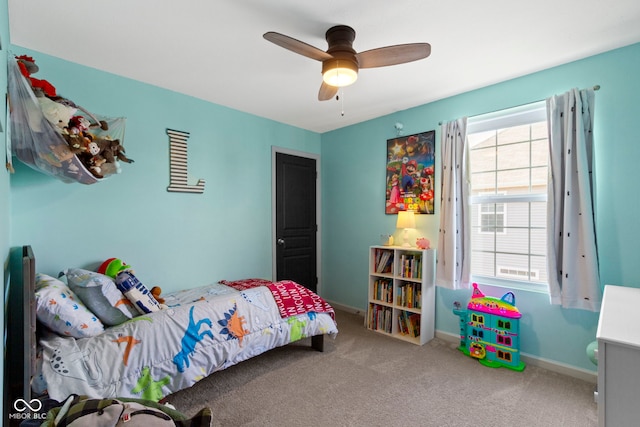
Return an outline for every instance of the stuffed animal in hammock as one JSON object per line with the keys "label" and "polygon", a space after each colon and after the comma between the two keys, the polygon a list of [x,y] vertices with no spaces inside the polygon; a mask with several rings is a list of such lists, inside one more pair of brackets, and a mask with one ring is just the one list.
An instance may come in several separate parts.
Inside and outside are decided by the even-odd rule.
{"label": "stuffed animal in hammock", "polygon": [[16,57],[16,58],[21,74],[29,81],[33,91],[36,96],[56,96],[56,88],[51,83],[46,80],[40,80],[31,76],[40,70],[31,56],[23,55]]}
{"label": "stuffed animal in hammock", "polygon": [[121,145],[119,140],[114,140],[97,138],[93,141],[99,146],[100,150],[99,155],[105,158],[106,162],[110,163],[114,163],[116,159],[127,163],[133,163],[134,160],[127,158],[125,154],[125,148]]}
{"label": "stuffed animal in hammock", "polygon": [[123,161],[127,163],[133,163],[134,160],[127,158],[124,153],[124,149],[118,140],[113,140],[93,137],[90,146],[90,155],[81,154],[79,157],[89,171],[98,178],[102,178],[106,175],[119,172],[119,166],[117,160]]}
{"label": "stuffed animal in hammock", "polygon": [[[104,130],[108,130],[108,124],[104,121],[99,120],[91,113],[80,106],[76,105],[73,101],[59,96],[55,87],[48,81],[35,78],[31,76],[40,70],[32,57],[25,55],[16,56],[16,60],[21,73],[29,82],[32,89],[42,107],[43,113],[48,120],[58,127],[63,127],[77,110],[80,110],[94,121],[93,127],[99,127]],[[63,120],[65,116],[68,116],[67,120]]]}

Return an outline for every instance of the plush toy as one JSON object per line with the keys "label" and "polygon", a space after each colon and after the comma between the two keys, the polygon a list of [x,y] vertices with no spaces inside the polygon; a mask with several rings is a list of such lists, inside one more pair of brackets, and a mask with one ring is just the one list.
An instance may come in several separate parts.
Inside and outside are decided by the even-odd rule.
{"label": "plush toy", "polygon": [[165,299],[161,297],[160,296],[162,291],[160,287],[156,286],[154,286],[150,291],[153,296],[159,304],[163,305],[165,303]]}
{"label": "plush toy", "polygon": [[[91,141],[88,145],[88,150],[78,156],[88,170],[97,178],[102,178],[106,175],[118,171],[117,159],[128,163],[133,163],[134,161],[126,157],[124,153],[124,147],[121,146],[119,140],[113,140],[101,138],[95,138],[89,135]],[[115,165],[115,168],[108,168],[107,165]]]}
{"label": "plush toy", "polygon": [[[63,131],[62,135],[65,139],[71,151],[95,177],[102,178],[106,175],[113,173],[118,172],[117,160],[132,164],[135,161],[126,157],[124,147],[121,145],[119,140],[114,140],[96,137],[86,130],[86,124],[84,120],[78,120],[74,117],[70,122],[70,126]],[[104,167],[108,164],[114,164],[114,167]]]}
{"label": "plush toy", "polygon": [[416,239],[416,246],[420,249],[429,249],[430,247],[430,241],[427,239],[423,237]]}
{"label": "plush toy", "polygon": [[[81,130],[81,122],[78,120],[77,126],[72,129],[68,126],[65,126],[61,133],[73,154],[89,153],[92,155],[97,155],[100,150],[99,146],[95,144],[91,146],[93,139],[92,135]],[[73,120],[73,117],[70,121],[70,124]]]}
{"label": "plush toy", "polygon": [[76,113],[77,112],[77,108],[72,107],[62,104],[56,102],[47,97],[38,97],[37,99],[44,116],[51,124],[55,126],[60,133],[66,126],[67,128],[69,122]]}
{"label": "plush toy", "polygon": [[72,154],[74,154],[78,158],[88,171],[92,173],[95,177],[100,178],[104,177],[102,166],[107,161],[100,154],[100,147],[93,139],[91,135],[83,132],[78,134],[70,134],[66,132],[62,134],[65,139]]}
{"label": "plush toy", "polygon": [[57,96],[55,87],[45,80],[40,80],[31,76],[40,70],[31,56],[24,55],[16,57],[16,59],[20,72],[29,82],[32,90],[36,96],[44,116],[50,122],[59,130],[66,126],[70,119],[77,111],[77,107],[60,104],[49,98]]}
{"label": "plush toy", "polygon": [[68,126],[64,129],[71,135],[76,135],[84,132],[88,130],[91,124],[85,117],[81,116],[72,116],[68,122]]}
{"label": "plush toy", "polygon": [[131,266],[125,263],[121,259],[113,258],[109,258],[101,264],[97,272],[103,274],[115,279],[119,272],[127,270],[131,270]]}
{"label": "plush toy", "polygon": [[119,140],[102,139],[96,138],[94,141],[100,149],[99,154],[109,163],[115,163],[116,159],[128,163],[133,163],[134,160],[127,158],[125,154],[125,148],[121,145]]}
{"label": "plush toy", "polygon": [[[78,157],[88,171],[98,179],[104,178],[104,174],[102,166],[106,163],[105,159],[97,155],[91,155],[92,151],[78,155]],[[97,146],[93,142],[89,144],[90,150],[94,150],[91,148]]]}
{"label": "plush toy", "polygon": [[119,271],[115,279],[117,288],[131,301],[140,314],[145,314],[157,311],[163,308],[157,301],[145,285],[141,283],[139,279],[129,270]]}
{"label": "plush toy", "polygon": [[[120,273],[124,271],[129,272],[132,276],[134,272],[130,265],[124,262],[118,258],[109,258],[98,267],[98,273],[103,274],[112,278],[112,279],[116,279]],[[164,299],[160,295],[162,292],[162,288],[159,286],[155,286],[149,291],[160,305],[160,308],[166,308],[166,305],[164,305]]]}
{"label": "plush toy", "polygon": [[30,83],[33,93],[39,98],[47,97],[59,106],[47,105],[43,110],[46,118],[56,126],[60,128],[60,119],[63,126],[68,120],[58,117],[68,115],[70,110],[72,115],[79,109],[94,121],[91,127],[99,127],[104,130],[108,130],[108,125],[105,121],[101,121],[90,112],[77,105],[72,101],[58,95],[56,89],[51,83],[46,80],[35,79],[32,75],[39,71],[39,67],[35,64],[35,60],[31,57],[26,55],[16,56],[17,63],[21,73]]}
{"label": "plush toy", "polygon": [[40,80],[30,76],[39,71],[39,68],[32,57],[26,55],[16,56],[17,63],[21,73],[30,83],[34,93],[37,96],[50,96],[48,97],[56,96],[56,90],[54,86],[46,80]]}
{"label": "plush toy", "polygon": [[82,135],[70,135],[65,133],[63,136],[66,141],[71,152],[75,155],[81,154],[81,153],[90,151],[89,146],[91,139]]}
{"label": "plush toy", "polygon": [[[96,128],[98,127],[105,131],[109,129],[108,123],[104,120],[100,120],[93,114],[87,110],[68,99],[56,95],[49,98],[59,104],[67,107],[74,108],[81,111],[85,114],[86,117],[78,116],[87,121],[88,125],[90,125],[86,127]],[[93,124],[89,119],[93,120]]]}

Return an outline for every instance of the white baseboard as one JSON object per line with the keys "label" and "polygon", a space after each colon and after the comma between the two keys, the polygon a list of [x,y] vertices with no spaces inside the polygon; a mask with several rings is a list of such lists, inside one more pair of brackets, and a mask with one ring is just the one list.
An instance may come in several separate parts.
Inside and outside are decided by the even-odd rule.
{"label": "white baseboard", "polygon": [[366,312],[366,310],[341,304],[334,301],[326,300],[331,306],[342,311],[345,311],[349,313],[356,314],[363,316],[365,316]]}
{"label": "white baseboard", "polygon": [[[595,384],[597,384],[597,372],[592,371],[576,367],[548,359],[542,358],[525,353],[521,353],[521,359],[526,363],[533,366],[537,366],[554,372],[569,376]],[[332,301],[326,300],[330,305],[337,309],[366,317],[366,312],[359,308],[348,306]],[[458,344],[460,339],[458,335],[436,330],[434,335],[438,338],[454,344]]]}
{"label": "white baseboard", "polygon": [[[595,384],[597,384],[597,372],[587,370],[551,360],[542,358],[521,352],[521,357],[522,361],[529,365],[536,366],[558,373],[576,378]],[[460,337],[457,335],[441,331],[436,331],[435,336],[441,340],[457,344],[460,342]]]}

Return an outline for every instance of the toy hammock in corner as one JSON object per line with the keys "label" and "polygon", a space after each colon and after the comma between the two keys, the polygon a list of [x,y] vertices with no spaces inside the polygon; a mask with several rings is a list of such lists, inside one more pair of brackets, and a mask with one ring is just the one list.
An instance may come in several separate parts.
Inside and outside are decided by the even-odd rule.
{"label": "toy hammock in corner", "polygon": [[22,162],[36,170],[50,175],[67,183],[78,182],[85,184],[93,184],[112,174],[120,172],[119,160],[129,163],[134,162],[125,156],[123,145],[126,118],[110,118],[97,116],[79,107],[70,101],[56,96],[54,87],[45,80],[31,79],[30,74],[38,70],[31,57],[22,56],[9,61],[8,79],[10,118],[10,140],[13,154]]}

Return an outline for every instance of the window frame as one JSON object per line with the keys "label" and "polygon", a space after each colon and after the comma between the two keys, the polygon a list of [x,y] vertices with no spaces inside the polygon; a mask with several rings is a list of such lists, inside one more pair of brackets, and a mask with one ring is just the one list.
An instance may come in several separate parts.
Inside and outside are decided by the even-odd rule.
{"label": "window frame", "polygon": [[[476,116],[469,117],[467,123],[467,135],[488,131],[492,131],[536,123],[542,121],[547,121],[546,101],[539,101],[533,103]],[[471,281],[481,284],[549,294],[548,283],[544,282],[533,282],[489,276],[478,275],[471,272]],[[547,192],[543,193],[523,194],[506,195],[502,194],[475,196],[469,196],[469,206],[476,204],[480,207],[484,204],[494,203],[504,203],[505,221],[509,203],[525,202],[529,203],[538,202],[547,202]],[[503,233],[507,232],[506,221]],[[527,256],[531,256],[530,250]]]}

